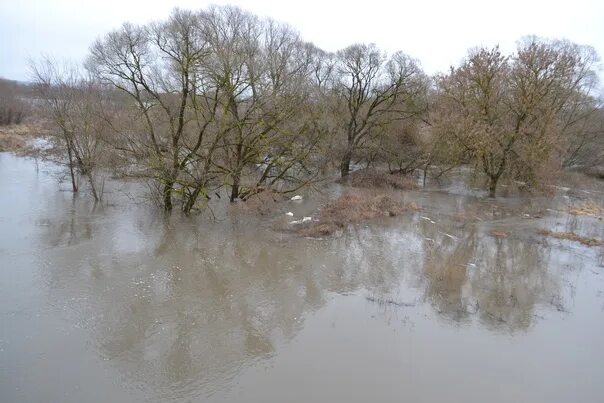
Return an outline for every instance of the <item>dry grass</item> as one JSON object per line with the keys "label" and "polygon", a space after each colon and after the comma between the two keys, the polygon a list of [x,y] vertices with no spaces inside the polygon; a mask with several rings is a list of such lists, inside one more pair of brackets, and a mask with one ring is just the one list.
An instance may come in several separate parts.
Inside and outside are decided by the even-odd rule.
{"label": "dry grass", "polygon": [[6,151],[15,152],[23,151],[27,148],[28,142],[37,136],[41,136],[48,133],[48,129],[44,128],[41,124],[31,124],[23,123],[16,125],[0,126],[0,152]]}
{"label": "dry grass", "polygon": [[604,245],[604,241],[599,239],[593,238],[588,238],[580,236],[573,232],[555,232],[547,230],[541,230],[537,232],[541,235],[552,237],[557,239],[570,240],[575,241],[587,246],[599,246]]}
{"label": "dry grass", "polygon": [[299,233],[304,236],[314,237],[331,235],[337,231],[344,228],[349,224],[356,223],[382,216],[396,216],[408,211],[417,211],[418,207],[413,203],[407,204],[397,201],[386,195],[371,196],[359,195],[347,193],[335,200],[330,202],[321,209],[319,220],[306,227],[299,230]]}
{"label": "dry grass", "polygon": [[417,184],[412,177],[399,174],[392,174],[385,172],[380,172],[368,169],[364,169],[350,173],[347,177],[341,179],[337,182],[359,188],[376,188],[385,189],[408,190],[417,189]]}
{"label": "dry grass", "polygon": [[571,214],[576,215],[589,216],[597,218],[601,220],[604,218],[604,207],[593,201],[588,201],[580,205],[571,207],[567,209],[567,212]]}
{"label": "dry grass", "polygon": [[8,126],[0,126],[0,151],[18,151],[22,149],[26,146],[28,138],[28,133],[26,125],[10,125]]}
{"label": "dry grass", "polygon": [[27,142],[23,139],[15,136],[7,136],[0,132],[0,152],[13,151],[18,151],[24,148]]}

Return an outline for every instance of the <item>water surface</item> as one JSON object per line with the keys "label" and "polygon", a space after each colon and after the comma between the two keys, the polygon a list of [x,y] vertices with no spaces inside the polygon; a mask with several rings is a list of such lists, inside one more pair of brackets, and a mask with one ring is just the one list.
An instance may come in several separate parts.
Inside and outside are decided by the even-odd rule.
{"label": "water surface", "polygon": [[[576,232],[585,236],[604,238],[603,223],[594,218],[568,215],[563,208],[571,202],[602,197],[600,184],[590,184],[582,189],[561,189],[555,197],[511,197],[490,201],[475,193],[448,191],[408,192],[398,196],[422,206],[422,212],[355,225],[339,236],[322,240],[301,238],[278,229],[287,223],[286,210],[299,216],[314,213],[316,202],[285,203],[273,215],[256,217],[219,210],[216,219],[167,217],[140,200],[137,184],[115,183],[108,187],[107,204],[95,206],[84,194],[73,198],[67,183],[57,184],[57,167],[0,152],[0,402],[375,402],[601,402],[604,395],[604,273],[602,248],[589,248],[577,243],[544,238],[536,233],[539,228]],[[492,230],[511,232],[508,238],[492,237]]]}

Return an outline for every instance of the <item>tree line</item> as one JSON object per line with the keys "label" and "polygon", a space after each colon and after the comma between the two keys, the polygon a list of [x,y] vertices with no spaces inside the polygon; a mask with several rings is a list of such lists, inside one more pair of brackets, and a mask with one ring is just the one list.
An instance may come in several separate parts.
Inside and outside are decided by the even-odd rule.
{"label": "tree line", "polygon": [[446,73],[431,77],[423,71],[418,61],[400,51],[389,55],[372,44],[355,44],[332,54],[302,40],[298,32],[289,26],[236,8],[215,6],[201,11],[174,10],[166,20],[141,26],[126,24],[93,43],[84,66],[63,66],[46,58],[31,65],[38,93],[56,129],[55,141],[69,167],[74,192],[78,190],[77,177],[86,178],[95,200],[102,197],[102,173],[110,169],[147,180],[164,210],[180,209],[188,215],[202,200],[226,194],[230,201],[244,200],[261,191],[293,192],[334,172],[345,178],[355,167],[385,166],[391,174],[404,174],[433,167],[440,173],[460,164],[470,164],[494,197],[501,178],[508,177],[534,185],[554,169],[603,163],[603,110],[596,94],[597,79],[594,71],[598,60],[592,48],[563,41],[526,37],[513,55],[504,55],[497,47],[472,49],[461,63]]}
{"label": "tree line", "polygon": [[28,115],[30,109],[24,99],[30,95],[28,87],[17,82],[0,78],[0,126],[3,126],[15,124],[21,124]]}

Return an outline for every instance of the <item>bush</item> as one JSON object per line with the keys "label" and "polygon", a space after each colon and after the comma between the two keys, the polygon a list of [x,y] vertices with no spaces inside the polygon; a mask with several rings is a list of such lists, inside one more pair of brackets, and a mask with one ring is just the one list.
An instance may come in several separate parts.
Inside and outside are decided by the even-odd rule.
{"label": "bush", "polygon": [[340,229],[344,228],[349,224],[356,223],[382,216],[396,216],[408,211],[415,211],[419,208],[414,204],[405,204],[390,197],[384,194],[373,197],[368,195],[362,195],[347,193],[335,200],[330,202],[323,207],[320,213],[319,221],[315,222],[304,228],[300,229],[299,233],[304,236],[314,237],[331,235]]}

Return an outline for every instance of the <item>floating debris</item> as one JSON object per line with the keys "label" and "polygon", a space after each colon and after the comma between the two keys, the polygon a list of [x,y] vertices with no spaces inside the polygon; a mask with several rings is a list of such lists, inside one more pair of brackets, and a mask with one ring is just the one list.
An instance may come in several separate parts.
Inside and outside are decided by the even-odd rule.
{"label": "floating debris", "polygon": [[310,222],[312,221],[312,217],[304,217],[300,220],[298,220],[290,221],[289,224],[294,225],[302,224],[303,223]]}
{"label": "floating debris", "polygon": [[386,304],[402,307],[415,307],[417,303],[413,302],[414,303],[396,301],[391,299],[386,299],[378,298],[370,296],[366,296],[368,297],[365,297],[368,301],[376,303],[380,305],[388,305]]}
{"label": "floating debris", "polygon": [[439,233],[448,237],[454,240],[457,240],[457,237],[454,236],[444,232],[440,231],[439,232]]}

